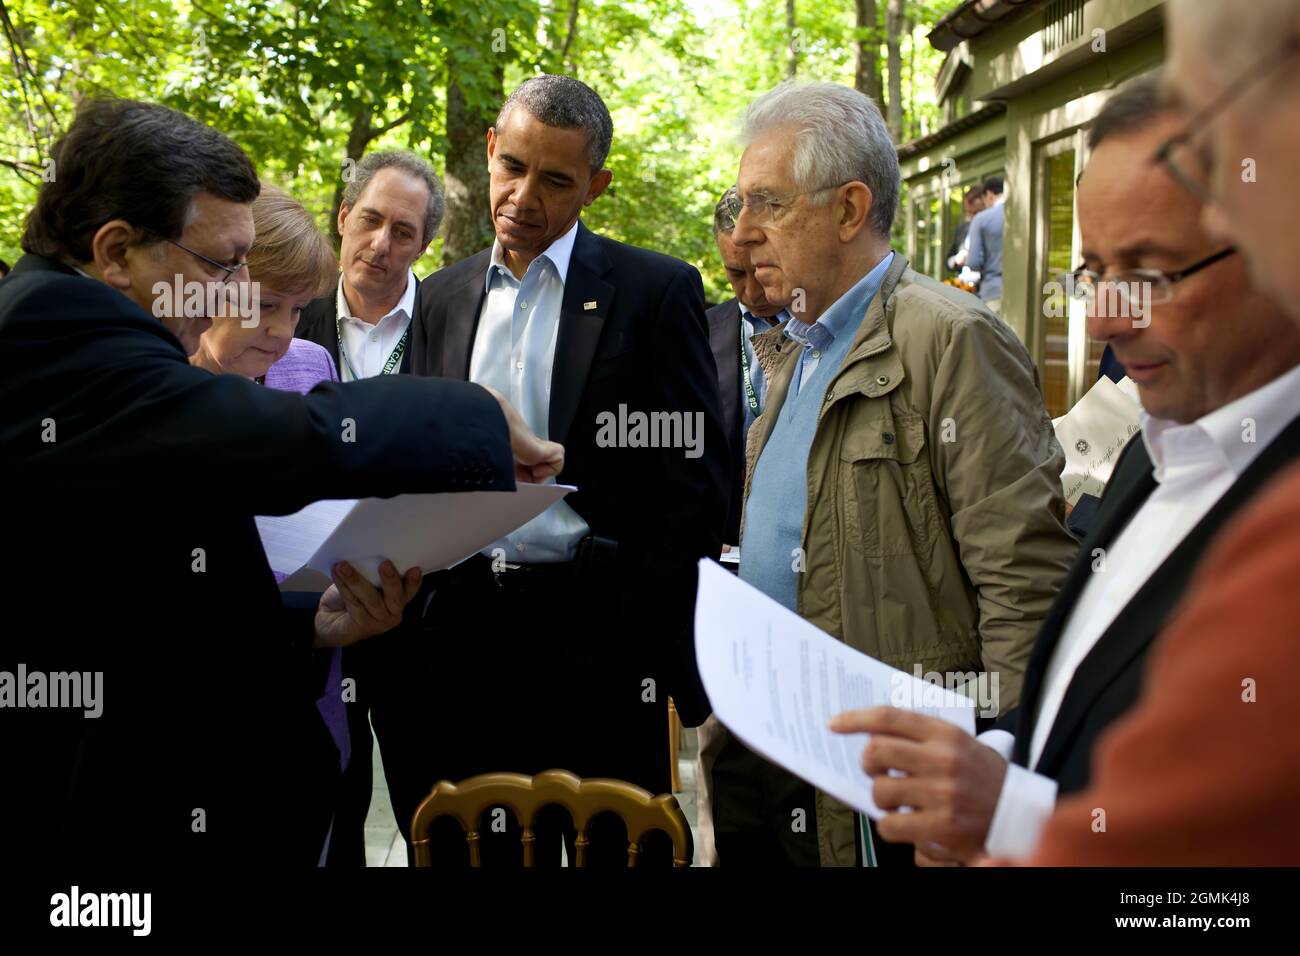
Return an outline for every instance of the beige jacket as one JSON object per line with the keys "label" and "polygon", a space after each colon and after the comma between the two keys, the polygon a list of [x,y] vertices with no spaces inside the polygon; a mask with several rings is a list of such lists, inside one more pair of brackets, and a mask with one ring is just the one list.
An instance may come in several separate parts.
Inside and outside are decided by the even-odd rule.
{"label": "beige jacket", "polygon": [[[808,489],[802,534],[805,567],[797,585],[797,609],[804,618],[861,651],[911,674],[918,663],[924,672],[997,671],[1001,712],[1015,706],[1034,639],[1078,548],[1065,526],[1060,474],[1065,461],[1043,401],[1035,365],[1016,334],[973,296],[915,273],[897,253],[838,373],[828,382],[808,460]],[[756,465],[783,404],[800,352],[778,327],[755,338],[756,351],[766,370],[768,412],[758,418],[748,437],[745,500]],[[853,811],[819,790],[816,811],[822,865],[854,865]]]}

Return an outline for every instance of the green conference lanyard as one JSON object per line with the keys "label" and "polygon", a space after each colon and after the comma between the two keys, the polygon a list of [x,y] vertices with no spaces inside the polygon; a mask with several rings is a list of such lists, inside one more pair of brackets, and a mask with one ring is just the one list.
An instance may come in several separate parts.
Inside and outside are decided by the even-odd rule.
{"label": "green conference lanyard", "polygon": [[870,824],[867,815],[855,813],[860,829],[862,856],[862,867],[874,867],[878,866]]}
{"label": "green conference lanyard", "polygon": [[744,348],[745,334],[747,330],[745,321],[742,315],[741,321],[740,356],[744,383],[748,404],[752,414],[756,417],[760,415],[759,404],[752,382],[750,365],[747,353]]}
{"label": "green conference lanyard", "polygon": [[[386,362],[380,374],[388,375],[393,373],[405,350],[410,330],[409,322],[401,337]],[[362,377],[358,375],[346,352],[341,334],[341,322],[339,317],[336,313],[336,330],[339,353],[345,363],[353,381],[359,381]]]}

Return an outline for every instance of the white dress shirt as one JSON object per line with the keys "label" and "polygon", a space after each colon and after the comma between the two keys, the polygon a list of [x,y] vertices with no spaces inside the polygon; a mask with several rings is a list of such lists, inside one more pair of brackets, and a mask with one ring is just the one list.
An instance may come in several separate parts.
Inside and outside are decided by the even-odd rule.
{"label": "white dress shirt", "polygon": [[[342,382],[379,375],[410,324],[413,314],[417,282],[413,271],[408,271],[408,283],[395,308],[375,323],[369,323],[352,315],[344,293],[342,274],[338,284],[336,304],[341,340],[338,372]],[[396,374],[402,362],[398,361],[391,373]]]}
{"label": "white dress shirt", "polygon": [[[501,244],[495,241],[485,279],[486,295],[481,311],[471,356],[469,380],[502,392],[537,436],[549,439],[549,409],[553,368],[566,278],[578,228],[577,222],[528,265],[522,280],[515,278],[505,263]],[[484,549],[482,553],[493,558],[500,548],[510,563],[555,563],[574,559],[578,544],[590,532],[587,523],[566,503],[560,500],[518,530]],[[555,484],[554,477],[544,483]]]}
{"label": "white dress shirt", "polygon": [[[1038,700],[1028,762],[1030,767],[1037,764],[1076,670],[1123,609],[1268,444],[1276,438],[1300,411],[1300,369],[1299,365],[1264,386],[1188,424],[1155,418],[1141,410],[1142,438],[1154,467],[1155,489],[1105,551],[1103,569],[1093,573],[1079,595],[1050,658]],[[1057,785],[1052,779],[1013,764],[1009,765],[985,847],[991,855],[1019,858],[1030,855],[1055,804]],[[992,730],[979,738],[1009,759],[1011,734]]]}

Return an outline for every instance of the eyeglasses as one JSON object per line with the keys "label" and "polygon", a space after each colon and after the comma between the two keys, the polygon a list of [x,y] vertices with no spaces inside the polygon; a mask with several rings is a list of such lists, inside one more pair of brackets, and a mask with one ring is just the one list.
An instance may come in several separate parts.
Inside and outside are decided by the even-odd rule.
{"label": "eyeglasses", "polygon": [[247,260],[242,260],[234,264],[224,264],[210,258],[177,242],[146,226],[140,226],[141,229],[179,248],[205,263],[221,273],[220,283],[224,284],[228,283],[232,275],[247,267]]}
{"label": "eyeglasses", "polygon": [[1165,303],[1171,300],[1174,294],[1173,285],[1235,253],[1235,248],[1227,247],[1180,270],[1169,272],[1153,269],[1131,269],[1115,273],[1108,278],[1101,274],[1082,267],[1059,277],[1068,295],[1087,303],[1089,315],[1098,315],[1096,307],[1104,286],[1106,290],[1106,316],[1120,316],[1143,317],[1151,306]]}
{"label": "eyeglasses", "polygon": [[813,195],[833,189],[838,189],[844,182],[813,189],[792,193],[780,198],[776,198],[760,192],[743,199],[737,194],[729,197],[723,206],[724,213],[731,218],[733,229],[745,207],[749,209],[755,226],[764,227],[774,225],[797,197],[805,195]]}
{"label": "eyeglasses", "polygon": [[1213,156],[1207,143],[1202,137],[1198,143],[1198,134],[1203,133],[1210,121],[1241,95],[1255,82],[1284,63],[1300,50],[1300,36],[1292,36],[1274,55],[1222,91],[1218,96],[1189,119],[1183,131],[1167,139],[1157,150],[1153,158],[1154,162],[1162,163],[1175,181],[1204,204],[1213,200],[1209,184],[1213,165]]}

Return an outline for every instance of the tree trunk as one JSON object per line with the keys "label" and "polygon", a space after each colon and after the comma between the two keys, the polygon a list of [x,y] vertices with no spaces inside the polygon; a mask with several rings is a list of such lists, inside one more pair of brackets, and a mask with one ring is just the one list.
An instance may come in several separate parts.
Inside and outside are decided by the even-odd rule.
{"label": "tree trunk", "polygon": [[854,56],[853,63],[856,89],[871,97],[883,111],[886,105],[881,84],[879,52],[878,11],[877,0],[856,0],[856,26],[859,32],[853,51]]}
{"label": "tree trunk", "polygon": [[889,88],[886,118],[891,136],[896,143],[900,142],[902,130],[902,94],[900,37],[905,17],[905,0],[888,0],[886,15],[886,34],[888,77]]}
{"label": "tree trunk", "polygon": [[[448,142],[445,178],[446,204],[441,262],[445,267],[466,258],[492,243],[494,235],[491,218],[489,183],[486,155],[486,132],[495,120],[497,105],[474,108],[467,103],[463,91],[454,80],[448,79],[446,126]],[[503,92],[503,66],[494,68],[491,104],[500,104]]]}
{"label": "tree trunk", "polygon": [[[360,103],[355,109],[346,147],[345,159],[351,159],[353,164],[360,161],[368,145],[374,137],[371,109],[368,104]],[[336,185],[332,202],[329,223],[330,234],[337,249],[341,240],[337,223],[346,184],[343,174],[348,167],[341,164],[336,174]]]}
{"label": "tree trunk", "polygon": [[576,63],[570,59],[572,47],[575,40],[579,13],[579,0],[573,0],[568,17],[565,40],[560,55],[560,61],[562,68],[567,70],[571,74],[576,74]]}
{"label": "tree trunk", "polygon": [[795,0],[786,0],[786,32],[788,44],[787,49],[787,67],[786,74],[788,78],[794,78],[797,72],[798,56],[797,39],[795,34],[796,26],[796,19]]}
{"label": "tree trunk", "polygon": [[915,70],[916,50],[914,34],[915,30],[915,19],[911,15],[906,19],[904,31],[908,39],[909,51],[907,77],[908,75],[908,86],[907,109],[905,113],[907,142],[919,135],[924,135],[925,131],[919,128],[915,106],[915,97],[917,84]]}

